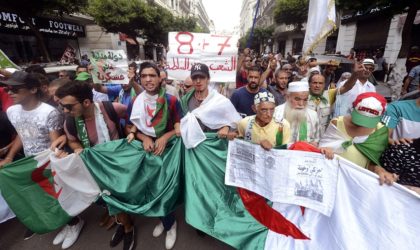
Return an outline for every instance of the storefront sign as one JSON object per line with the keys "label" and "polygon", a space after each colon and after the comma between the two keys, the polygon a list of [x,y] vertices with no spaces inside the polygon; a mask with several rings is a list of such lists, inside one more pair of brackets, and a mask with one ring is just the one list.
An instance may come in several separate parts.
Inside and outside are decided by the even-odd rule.
{"label": "storefront sign", "polygon": [[190,74],[191,67],[196,63],[203,63],[209,66],[211,82],[235,82],[236,78],[237,62],[237,44],[238,38],[237,36],[209,34],[203,33],[177,32],[169,32],[169,51],[167,54],[167,61],[169,77],[179,80],[185,80]]}
{"label": "storefront sign", "polygon": [[124,50],[105,50],[100,49],[96,50],[91,50],[89,54],[90,61],[93,67],[92,75],[94,83],[99,83],[103,84],[107,83],[124,84],[128,84],[129,80],[127,74],[128,66],[127,57]]}
{"label": "storefront sign", "polygon": [[[31,17],[30,20],[31,24],[41,32],[44,33],[67,37],[85,37],[85,31],[84,26],[70,22],[61,20],[39,17]],[[0,14],[0,31],[5,32],[15,33],[22,34],[30,34],[30,28],[28,24],[20,17],[17,14],[9,12],[5,12],[1,11]]]}

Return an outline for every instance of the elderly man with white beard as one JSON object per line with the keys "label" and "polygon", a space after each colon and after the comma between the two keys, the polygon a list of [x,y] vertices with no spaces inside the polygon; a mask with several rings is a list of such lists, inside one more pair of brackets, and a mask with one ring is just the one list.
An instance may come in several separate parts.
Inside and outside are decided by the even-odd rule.
{"label": "elderly man with white beard", "polygon": [[307,108],[309,93],[309,87],[308,82],[290,82],[288,88],[286,98],[287,99],[286,103],[276,107],[274,115],[275,120],[278,121],[285,119],[290,123],[291,133],[290,143],[294,143],[298,141],[304,141],[318,147],[318,145],[320,134],[320,125],[318,116],[316,112]]}

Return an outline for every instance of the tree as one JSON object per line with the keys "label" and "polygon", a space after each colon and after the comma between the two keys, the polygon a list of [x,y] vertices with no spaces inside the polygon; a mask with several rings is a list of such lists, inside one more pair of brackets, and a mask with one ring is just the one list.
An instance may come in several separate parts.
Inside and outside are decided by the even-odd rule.
{"label": "tree", "polygon": [[[259,51],[259,48],[261,44],[263,44],[269,39],[273,37],[274,27],[272,26],[268,26],[270,27],[262,28],[258,28],[258,27],[254,29],[253,36],[251,41],[251,45],[249,47],[254,50]],[[250,30],[248,30],[245,36],[241,38],[240,37],[239,43],[240,41],[240,46],[242,49],[246,47],[246,44],[250,36]]]}
{"label": "tree", "polygon": [[93,17],[98,25],[102,27],[108,32],[112,32],[114,33],[121,32],[133,37],[139,36],[147,39],[148,42],[153,43],[159,43],[167,45],[167,33],[170,31],[194,31],[197,27],[195,19],[191,18],[174,17],[171,12],[151,2],[146,2],[142,0],[121,0],[117,1],[111,0],[89,0],[89,6],[86,12]]}
{"label": "tree", "polygon": [[307,21],[308,14],[309,0],[277,0],[276,5],[274,11],[274,18],[277,24],[283,24],[294,25],[299,32],[302,28],[302,24]]}
{"label": "tree", "polygon": [[411,34],[414,20],[417,12],[420,8],[420,2],[413,0],[337,0],[337,7],[342,10],[352,11],[355,13],[359,11],[363,11],[364,12],[372,8],[377,7],[385,12],[388,12],[389,16],[402,13],[407,12],[407,16],[402,32],[402,43],[398,58],[402,58],[407,57],[411,44]]}
{"label": "tree", "polygon": [[1,5],[3,10],[12,12],[17,14],[28,26],[36,38],[38,46],[42,54],[49,63],[51,60],[48,50],[46,46],[43,34],[32,24],[31,19],[32,17],[41,16],[50,16],[61,17],[65,14],[69,14],[73,13],[78,12],[86,7],[87,0],[39,0],[35,1],[31,0],[14,0],[10,1],[3,1]]}

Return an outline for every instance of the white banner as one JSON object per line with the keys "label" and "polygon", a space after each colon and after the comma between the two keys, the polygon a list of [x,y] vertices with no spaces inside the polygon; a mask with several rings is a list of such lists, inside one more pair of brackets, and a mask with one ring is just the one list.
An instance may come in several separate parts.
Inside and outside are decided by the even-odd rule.
{"label": "white banner", "polygon": [[209,66],[211,82],[236,82],[237,57],[238,49],[237,47],[238,37],[229,35],[219,35],[203,33],[177,32],[169,32],[169,51],[167,54],[168,73],[170,78],[181,80],[185,80],[190,74],[191,67],[196,63],[203,63]]}
{"label": "white banner", "polygon": [[337,160],[328,160],[322,155],[317,153],[286,150],[275,150],[265,151],[261,146],[240,140],[229,141],[228,155],[226,167],[225,184],[238,187],[244,188],[260,195],[274,202],[279,202],[298,205],[313,209],[327,216],[331,214],[335,201],[337,178]]}
{"label": "white banner", "polygon": [[98,49],[94,50],[90,50],[89,57],[93,67],[92,76],[94,83],[100,83],[104,84],[108,83],[119,84],[128,84],[129,80],[127,74],[128,67],[128,63],[126,54],[124,50],[109,50]]}

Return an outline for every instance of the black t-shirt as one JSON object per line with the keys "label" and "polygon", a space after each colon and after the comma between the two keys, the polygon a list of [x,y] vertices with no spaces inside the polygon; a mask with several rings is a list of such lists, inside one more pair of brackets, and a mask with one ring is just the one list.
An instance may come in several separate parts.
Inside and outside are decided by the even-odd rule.
{"label": "black t-shirt", "polygon": [[8,119],[6,112],[0,111],[0,149],[3,148],[11,143],[13,139],[16,134],[16,131],[13,126]]}

